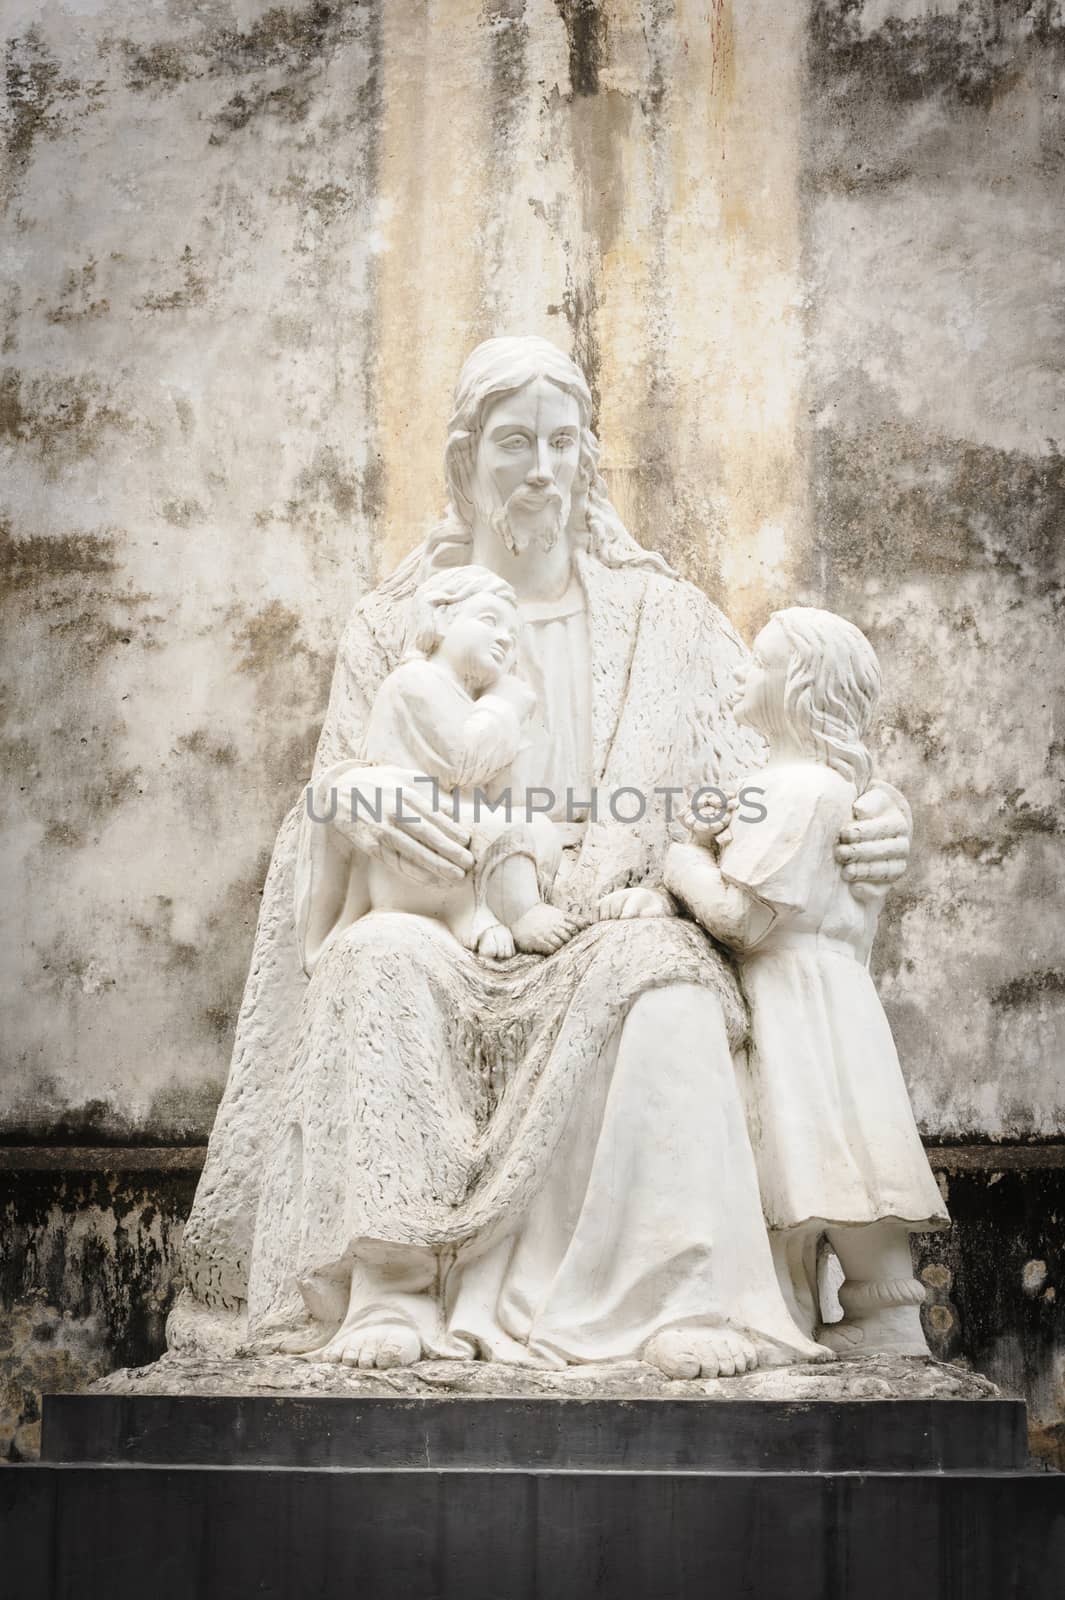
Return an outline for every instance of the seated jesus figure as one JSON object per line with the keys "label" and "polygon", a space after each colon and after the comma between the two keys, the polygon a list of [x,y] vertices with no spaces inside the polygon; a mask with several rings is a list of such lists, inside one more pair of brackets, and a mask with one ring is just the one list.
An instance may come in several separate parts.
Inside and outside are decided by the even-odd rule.
{"label": "seated jesus figure", "polygon": [[[756,742],[727,709],[747,652],[715,605],[627,532],[599,471],[589,385],[569,357],[539,337],[492,339],[473,352],[461,373],[444,451],[448,512],[386,582],[359,601],[342,641],[312,782],[318,816],[326,794],[379,789],[390,801],[379,818],[341,805],[323,826],[300,804],[283,827],[268,880],[230,1077],[184,1240],[185,1290],[168,1323],[172,1348],[281,1348],[364,1369],[408,1365],[424,1357],[561,1364],[642,1360],[672,1378],[728,1376],[763,1362],[827,1357],[812,1337],[813,1308],[785,1298],[777,1276],[733,1059],[746,1043],[747,1017],[733,964],[704,928],[660,889],[670,834],[665,805],[650,804],[633,820],[593,806],[594,797],[726,789],[761,763]],[[536,695],[514,781],[552,793],[563,856],[553,894],[589,924],[540,961],[484,961],[432,917],[371,911],[368,873],[384,864],[416,886],[456,887],[477,868],[469,829],[396,766],[366,758],[367,730],[377,694],[409,646],[409,601],[425,581],[470,564],[489,569],[517,595],[521,675]],[[904,871],[909,831],[900,796],[872,783],[840,836],[844,878],[887,883]]]}

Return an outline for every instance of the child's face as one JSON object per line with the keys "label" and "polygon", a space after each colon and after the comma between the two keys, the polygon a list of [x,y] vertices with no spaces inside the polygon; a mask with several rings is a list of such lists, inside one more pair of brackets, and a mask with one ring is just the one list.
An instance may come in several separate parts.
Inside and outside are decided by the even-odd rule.
{"label": "child's face", "polygon": [[472,595],[451,609],[437,650],[469,688],[483,689],[498,681],[512,663],[520,622],[516,610],[508,601],[497,595]]}
{"label": "child's face", "polygon": [[775,621],[771,621],[756,638],[748,664],[738,670],[736,679],[740,694],[734,710],[736,721],[767,734],[775,724],[783,707],[790,649],[786,636]]}

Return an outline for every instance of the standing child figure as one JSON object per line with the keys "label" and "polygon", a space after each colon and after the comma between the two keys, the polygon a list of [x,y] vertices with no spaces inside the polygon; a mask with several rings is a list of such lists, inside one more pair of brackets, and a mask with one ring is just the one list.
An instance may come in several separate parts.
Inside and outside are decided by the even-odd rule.
{"label": "standing child figure", "polygon": [[820,1328],[820,1341],[841,1353],[876,1350],[928,1355],[918,1313],[925,1291],[913,1276],[909,1234],[947,1225],[948,1216],[922,1146],[888,1023],[868,970],[882,895],[856,896],[836,859],[836,843],[872,773],[865,739],[880,693],[880,665],[859,629],[834,614],[806,607],[777,612],[757,637],[735,715],[766,738],[769,764],[743,781],[758,791],[765,816],[750,822],[735,814],[724,828],[695,823],[694,842],[670,847],[665,883],[715,937],[736,951],[752,1017],[748,1080],[749,1120],[768,1226],[783,1231],[822,1226],[843,1267],[843,1320]]}

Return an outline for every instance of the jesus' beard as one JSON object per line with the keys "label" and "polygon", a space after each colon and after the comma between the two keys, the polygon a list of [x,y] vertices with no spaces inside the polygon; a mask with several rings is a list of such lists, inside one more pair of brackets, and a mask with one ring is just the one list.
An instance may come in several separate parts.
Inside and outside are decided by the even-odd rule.
{"label": "jesus' beard", "polygon": [[493,531],[500,539],[511,555],[521,555],[533,545],[547,553],[554,549],[562,532],[564,516],[569,512],[560,493],[554,489],[546,491],[546,503],[531,515],[528,511],[519,519],[512,514],[514,506],[529,494],[523,486],[515,491],[502,506],[490,512],[488,520]]}

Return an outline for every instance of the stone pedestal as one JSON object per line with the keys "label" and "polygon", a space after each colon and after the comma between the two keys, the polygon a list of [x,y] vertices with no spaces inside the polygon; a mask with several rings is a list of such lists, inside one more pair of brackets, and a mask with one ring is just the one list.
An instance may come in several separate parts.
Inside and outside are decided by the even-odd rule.
{"label": "stone pedestal", "polygon": [[[427,1393],[424,1373],[370,1376],[331,1375],[332,1393],[238,1392],[224,1395],[117,1392],[48,1398],[44,1415],[44,1460],[0,1475],[6,1568],[20,1594],[88,1600],[236,1600],[246,1595],[312,1600],[537,1600],[541,1597],[677,1600],[686,1596],[860,1600],[927,1594],[943,1600],[1058,1596],[1065,1571],[1065,1477],[1028,1469],[1023,1402],[991,1397],[713,1399],[684,1390],[678,1397],[642,1394],[636,1369],[624,1395]],[[869,1363],[833,1375],[843,1395],[870,1383]],[[925,1364],[910,1386],[935,1390],[940,1370]]]}
{"label": "stone pedestal", "polygon": [[417,1472],[620,1473],[868,1473],[1019,1472],[1028,1465],[1024,1405],[1015,1400],[915,1400],[800,1403],[739,1401],[724,1406],[684,1399],[570,1400],[555,1398],[419,1398],[86,1396],[50,1396],[44,1403],[43,1459],[58,1464]]}

